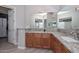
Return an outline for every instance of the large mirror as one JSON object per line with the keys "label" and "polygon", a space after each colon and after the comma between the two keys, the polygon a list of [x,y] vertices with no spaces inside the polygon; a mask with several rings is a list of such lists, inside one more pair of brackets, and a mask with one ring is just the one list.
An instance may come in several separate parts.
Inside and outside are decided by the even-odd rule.
{"label": "large mirror", "polygon": [[61,11],[57,13],[57,17],[58,15],[57,20],[57,28],[60,29],[72,29],[72,17],[70,11]]}
{"label": "large mirror", "polygon": [[57,28],[60,29],[79,29],[79,11],[78,7],[68,6],[64,7],[57,13]]}
{"label": "large mirror", "polygon": [[38,13],[33,15],[32,18],[33,22],[32,26],[33,28],[42,29],[50,29],[57,28],[57,13],[53,12],[48,12],[44,13]]}
{"label": "large mirror", "polygon": [[79,29],[79,10],[78,9],[73,7],[72,9],[70,5],[70,8],[69,6],[65,6],[67,7],[64,7],[57,12],[46,12],[42,13],[44,12],[38,12],[40,13],[33,14],[32,18],[32,22],[31,26],[32,28],[43,29],[50,30],[48,31],[55,29],[55,28],[58,29]]}

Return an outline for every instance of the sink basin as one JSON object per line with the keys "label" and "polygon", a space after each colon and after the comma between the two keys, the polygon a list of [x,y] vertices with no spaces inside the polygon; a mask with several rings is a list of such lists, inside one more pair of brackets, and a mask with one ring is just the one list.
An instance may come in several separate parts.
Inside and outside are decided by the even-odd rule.
{"label": "sink basin", "polygon": [[71,37],[61,36],[62,39],[68,42],[73,42],[74,43],[78,42],[79,44],[79,41],[72,38]]}

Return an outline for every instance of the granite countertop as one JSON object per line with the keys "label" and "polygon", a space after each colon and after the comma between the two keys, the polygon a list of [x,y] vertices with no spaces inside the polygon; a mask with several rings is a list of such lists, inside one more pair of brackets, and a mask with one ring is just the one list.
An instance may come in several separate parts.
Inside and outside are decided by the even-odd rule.
{"label": "granite countertop", "polygon": [[61,36],[65,35],[64,34],[60,32],[55,31],[51,32],[47,31],[46,32],[42,31],[25,31],[28,33],[49,33],[53,34],[57,39],[58,37],[58,39],[63,45],[69,49],[71,53],[79,53],[79,42],[75,43],[71,42],[68,42],[61,38]]}
{"label": "granite countertop", "polygon": [[69,49],[71,53],[79,53],[79,42],[75,43],[68,42],[62,39],[61,36],[63,36],[62,33],[58,32],[52,32],[53,35],[57,38],[58,38],[58,39],[63,45]]}

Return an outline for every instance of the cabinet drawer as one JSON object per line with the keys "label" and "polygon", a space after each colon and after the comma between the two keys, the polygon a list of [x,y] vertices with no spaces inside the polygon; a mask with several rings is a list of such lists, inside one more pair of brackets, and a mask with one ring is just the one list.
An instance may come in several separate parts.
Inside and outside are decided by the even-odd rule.
{"label": "cabinet drawer", "polygon": [[42,33],[42,38],[50,38],[50,33]]}
{"label": "cabinet drawer", "polygon": [[25,37],[28,38],[32,38],[33,36],[33,34],[31,33],[26,33]]}
{"label": "cabinet drawer", "polygon": [[41,38],[42,34],[41,36],[41,33],[35,33],[34,32],[33,37],[37,38]]}

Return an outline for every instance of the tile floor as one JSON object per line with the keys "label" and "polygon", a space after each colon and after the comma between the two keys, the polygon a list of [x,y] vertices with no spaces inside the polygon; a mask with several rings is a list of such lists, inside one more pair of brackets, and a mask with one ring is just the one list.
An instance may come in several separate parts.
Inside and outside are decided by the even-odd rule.
{"label": "tile floor", "polygon": [[52,51],[48,49],[44,49],[32,48],[21,49],[17,48],[18,47],[12,44],[7,42],[8,41],[2,40],[0,38],[0,53],[52,53]]}

